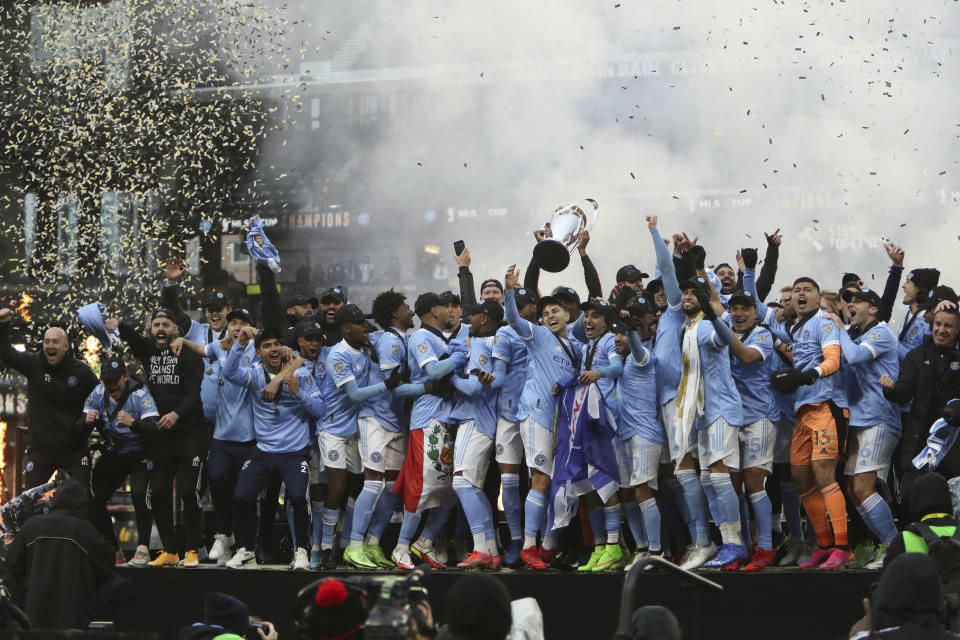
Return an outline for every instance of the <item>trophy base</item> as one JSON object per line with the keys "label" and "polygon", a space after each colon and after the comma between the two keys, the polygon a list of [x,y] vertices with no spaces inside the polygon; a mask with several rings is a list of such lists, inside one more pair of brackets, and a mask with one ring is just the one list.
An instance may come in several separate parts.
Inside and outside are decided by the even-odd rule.
{"label": "trophy base", "polygon": [[570,255],[568,250],[561,242],[551,239],[545,239],[537,244],[534,248],[533,255],[538,264],[543,270],[555,273],[563,271],[570,264]]}

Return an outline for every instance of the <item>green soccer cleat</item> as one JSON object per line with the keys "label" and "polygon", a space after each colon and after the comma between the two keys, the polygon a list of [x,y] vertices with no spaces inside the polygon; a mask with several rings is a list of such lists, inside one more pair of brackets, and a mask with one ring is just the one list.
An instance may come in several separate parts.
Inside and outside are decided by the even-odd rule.
{"label": "green soccer cleat", "polygon": [[848,568],[859,569],[870,563],[875,558],[877,551],[876,547],[871,543],[860,543],[855,548],[853,558],[846,565]]}
{"label": "green soccer cleat", "polygon": [[577,568],[578,572],[590,572],[603,554],[605,547],[604,545],[596,545],[587,563]]}
{"label": "green soccer cleat", "polygon": [[864,569],[873,570],[880,570],[883,568],[886,551],[886,546],[882,544],[878,544],[876,548],[876,552],[872,560],[863,566]]}
{"label": "green soccer cleat", "polygon": [[623,550],[619,544],[609,544],[604,547],[601,555],[591,570],[593,572],[599,572],[620,569],[623,565],[624,555]]}
{"label": "green soccer cleat", "polygon": [[351,566],[357,569],[364,570],[375,570],[379,566],[373,562],[367,555],[362,546],[356,547],[347,547],[344,551],[344,561]]}
{"label": "green soccer cleat", "polygon": [[369,559],[380,568],[391,569],[395,569],[395,564],[384,556],[385,555],[379,544],[366,544],[362,547],[368,559]]}

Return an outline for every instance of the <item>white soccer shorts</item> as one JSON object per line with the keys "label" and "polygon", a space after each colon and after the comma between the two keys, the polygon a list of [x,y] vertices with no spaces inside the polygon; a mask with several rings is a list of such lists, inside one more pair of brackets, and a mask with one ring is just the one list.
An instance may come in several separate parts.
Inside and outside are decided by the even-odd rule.
{"label": "white soccer shorts", "polygon": [[520,428],[521,422],[505,420],[502,416],[498,418],[496,437],[495,451],[496,463],[503,464],[519,465],[523,460],[524,447]]}
{"label": "white soccer shorts", "polygon": [[728,424],[722,417],[709,426],[696,432],[697,436],[697,450],[702,470],[721,460],[730,469],[739,469],[739,455],[738,428]]}
{"label": "white soccer shorts", "polygon": [[658,488],[657,479],[663,445],[649,440],[638,434],[627,439],[618,441],[616,447],[617,459],[620,475],[620,486],[633,488],[645,484],[654,490]]}
{"label": "white soccer shorts", "polygon": [[899,438],[890,432],[884,423],[879,423],[871,427],[849,427],[848,456],[844,471],[847,476],[871,472],[878,472],[878,477],[882,480],[886,478],[886,471],[889,467],[893,451]]}
{"label": "white soccer shorts", "polygon": [[387,471],[400,471],[405,455],[406,442],[404,434],[399,432],[394,432],[384,428],[375,417],[360,417],[358,421],[359,451],[363,467],[372,471],[383,473]]}
{"label": "white soccer shorts", "polygon": [[362,473],[363,468],[359,451],[359,438],[357,434],[346,437],[333,435],[325,431],[321,431],[319,441],[326,469],[345,469],[350,473],[357,474]]}
{"label": "white soccer shorts", "polygon": [[765,417],[753,423],[740,428],[739,433],[741,469],[756,468],[763,468],[767,473],[771,473],[774,459],[774,452],[777,434],[775,425],[772,421]]}
{"label": "white soccer shorts", "polygon": [[490,454],[494,446],[494,440],[480,432],[473,420],[459,423],[454,446],[454,474],[460,472],[474,487],[483,487],[491,458]]}
{"label": "white soccer shorts", "polygon": [[554,432],[540,425],[529,416],[520,423],[520,431],[528,468],[533,469],[552,477],[554,465]]}

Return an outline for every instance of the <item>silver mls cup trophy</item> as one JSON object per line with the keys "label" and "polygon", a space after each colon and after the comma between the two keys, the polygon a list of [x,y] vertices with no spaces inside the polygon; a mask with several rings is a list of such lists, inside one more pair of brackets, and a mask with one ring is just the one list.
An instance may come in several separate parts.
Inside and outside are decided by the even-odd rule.
{"label": "silver mls cup trophy", "polygon": [[585,198],[560,207],[554,213],[551,219],[545,226],[550,236],[538,242],[533,251],[534,258],[542,269],[554,273],[563,271],[570,263],[570,254],[577,245],[578,237],[581,232],[591,230],[598,217],[598,203],[593,199]]}

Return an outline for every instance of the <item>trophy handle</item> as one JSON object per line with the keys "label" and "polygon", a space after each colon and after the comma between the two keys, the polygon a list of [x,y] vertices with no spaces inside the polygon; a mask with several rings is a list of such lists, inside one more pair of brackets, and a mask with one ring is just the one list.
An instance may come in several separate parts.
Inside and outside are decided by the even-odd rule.
{"label": "trophy handle", "polygon": [[585,226],[583,230],[589,232],[593,227],[598,219],[599,209],[598,203],[593,199],[587,198],[582,201],[591,203],[593,206],[593,213],[592,217],[587,213],[585,213]]}

